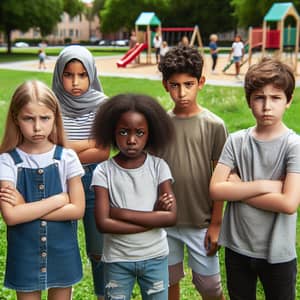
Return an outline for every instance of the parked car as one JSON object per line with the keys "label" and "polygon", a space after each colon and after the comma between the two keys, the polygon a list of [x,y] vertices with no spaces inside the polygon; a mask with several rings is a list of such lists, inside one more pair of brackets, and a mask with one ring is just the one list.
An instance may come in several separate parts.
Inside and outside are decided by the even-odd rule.
{"label": "parked car", "polygon": [[110,40],[106,40],[104,39],[105,40],[100,40],[98,43],[99,46],[110,46],[111,45],[111,41]]}
{"label": "parked car", "polygon": [[29,44],[25,42],[17,42],[13,45],[16,47],[20,48],[29,47]]}
{"label": "parked car", "polygon": [[115,43],[116,46],[128,46],[129,44],[129,40],[127,39],[123,39],[125,40],[116,40]]}

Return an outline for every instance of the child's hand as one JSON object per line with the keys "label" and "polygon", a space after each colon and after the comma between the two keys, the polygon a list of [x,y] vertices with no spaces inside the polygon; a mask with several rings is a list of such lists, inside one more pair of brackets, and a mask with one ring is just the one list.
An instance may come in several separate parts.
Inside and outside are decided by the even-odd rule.
{"label": "child's hand", "polygon": [[12,205],[12,206],[16,206],[25,203],[23,196],[20,194],[16,188],[9,186],[1,188],[0,193],[0,197],[1,201],[4,201]]}
{"label": "child's hand", "polygon": [[173,196],[174,195],[165,193],[161,195],[160,194],[158,201],[157,201],[155,206],[155,210],[160,210],[167,211],[171,210],[172,206],[173,206],[174,200]]}

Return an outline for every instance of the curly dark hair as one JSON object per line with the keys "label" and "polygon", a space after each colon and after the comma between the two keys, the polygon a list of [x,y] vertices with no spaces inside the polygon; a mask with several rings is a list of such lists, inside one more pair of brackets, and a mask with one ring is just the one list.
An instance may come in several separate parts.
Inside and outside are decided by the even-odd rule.
{"label": "curly dark hair", "polygon": [[246,73],[244,87],[245,92],[247,101],[249,103],[252,93],[260,89],[269,84],[271,84],[278,88],[283,90],[286,96],[287,102],[291,101],[294,89],[295,89],[295,78],[291,67],[277,59],[271,58],[263,58],[260,62],[251,66]]}
{"label": "curly dark hair", "polygon": [[203,66],[203,59],[201,55],[197,49],[192,47],[186,46],[179,46],[173,48],[169,50],[161,61],[158,66],[159,71],[162,73],[163,80],[168,80],[173,74],[180,73],[185,73],[191,75],[199,80],[201,78]]}
{"label": "curly dark hair", "polygon": [[117,150],[117,146],[115,138],[115,128],[122,114],[129,111],[136,112],[143,114],[147,120],[149,132],[148,139],[145,149],[154,153],[158,153],[166,147],[174,136],[174,130],[172,121],[162,106],[153,98],[147,95],[133,94],[120,94],[111,98],[99,107],[95,119],[92,130],[92,136],[96,139],[96,143],[106,147],[111,146]]}

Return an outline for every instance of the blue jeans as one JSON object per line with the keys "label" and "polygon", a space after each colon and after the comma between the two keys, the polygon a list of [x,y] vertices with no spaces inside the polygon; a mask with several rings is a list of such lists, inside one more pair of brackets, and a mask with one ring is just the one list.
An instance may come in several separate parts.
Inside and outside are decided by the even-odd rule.
{"label": "blue jeans", "polygon": [[297,264],[296,259],[288,262],[272,264],[267,262],[265,259],[258,259],[245,256],[237,253],[227,248],[225,250],[225,259],[227,278],[227,286],[231,300],[256,300],[256,291],[257,279],[259,278],[262,284],[264,291],[266,300],[295,300],[295,289],[297,269]]}
{"label": "blue jeans", "polygon": [[140,288],[143,300],[168,300],[168,261],[167,257],[160,257],[158,258],[135,262],[126,262],[104,263],[105,293],[105,300],[112,300],[116,299],[120,300],[130,300],[133,288],[136,280]]}
{"label": "blue jeans", "polygon": [[101,259],[97,260],[92,256],[98,256],[99,258],[102,256],[103,240],[103,235],[97,230],[94,211],[95,199],[94,191],[90,189],[91,180],[92,180],[93,171],[97,164],[93,164],[85,167],[85,174],[82,178],[85,193],[86,203],[86,207],[85,214],[83,220],[84,227],[85,233],[86,251],[91,263],[95,295],[100,296],[104,296],[104,282],[103,267],[103,263]]}

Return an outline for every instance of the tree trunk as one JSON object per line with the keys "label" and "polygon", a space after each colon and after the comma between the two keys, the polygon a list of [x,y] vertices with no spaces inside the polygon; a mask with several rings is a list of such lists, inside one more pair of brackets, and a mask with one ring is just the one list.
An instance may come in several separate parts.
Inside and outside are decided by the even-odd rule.
{"label": "tree trunk", "polygon": [[5,34],[7,46],[7,54],[11,54],[12,53],[11,48],[12,48],[11,37],[11,30],[10,28],[6,28],[5,30]]}

